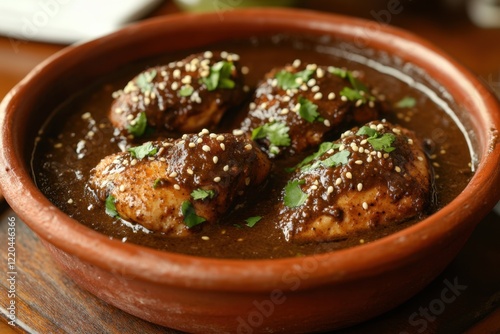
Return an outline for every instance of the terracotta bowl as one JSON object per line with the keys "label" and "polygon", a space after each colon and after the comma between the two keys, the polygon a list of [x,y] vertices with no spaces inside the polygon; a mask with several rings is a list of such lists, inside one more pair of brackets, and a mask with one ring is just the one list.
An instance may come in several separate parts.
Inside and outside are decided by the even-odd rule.
{"label": "terracotta bowl", "polygon": [[[499,143],[500,107],[492,93],[468,71],[434,46],[409,33],[390,27],[352,18],[303,11],[255,9],[193,16],[183,15],[160,18],[141,23],[100,39],[65,49],[40,65],[12,90],[1,104],[0,183],[6,199],[15,211],[41,239],[65,271],[81,286],[108,303],[148,321],[189,332],[297,332],[326,330],[353,325],[389,310],[414,295],[436,277],[455,256],[481,218],[489,212],[500,197],[500,147]],[[418,224],[368,244],[344,250],[312,256],[274,260],[227,260],[203,258],[158,251],[110,239],[78,223],[53,205],[34,185],[29,161],[39,126],[50,116],[43,110],[51,110],[83,86],[131,61],[175,50],[181,50],[235,38],[273,34],[278,32],[331,36],[357,48],[413,64],[427,75],[441,92],[461,106],[457,116],[474,139],[473,146],[478,158],[477,171],[464,191],[450,204]]]}

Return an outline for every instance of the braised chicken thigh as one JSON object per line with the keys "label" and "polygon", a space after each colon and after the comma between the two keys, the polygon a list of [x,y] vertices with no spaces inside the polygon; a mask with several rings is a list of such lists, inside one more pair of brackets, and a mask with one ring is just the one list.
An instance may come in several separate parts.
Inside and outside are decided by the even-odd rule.
{"label": "braised chicken thigh", "polygon": [[146,131],[147,127],[155,129],[165,129],[182,133],[199,131],[203,128],[212,128],[218,124],[223,115],[229,108],[239,105],[245,97],[243,79],[243,75],[238,63],[239,55],[231,53],[205,51],[207,52],[192,55],[180,61],[163,66],[152,67],[140,73],[127,84],[125,88],[114,93],[115,100],[112,104],[108,116],[114,127],[126,134],[135,137],[141,137]]}
{"label": "braised chicken thigh", "polygon": [[297,166],[284,190],[280,212],[281,221],[280,226],[287,240],[303,242],[316,241],[329,241],[343,239],[362,231],[391,224],[396,224],[425,213],[425,210],[430,203],[432,193],[431,180],[431,172],[427,158],[421,145],[414,133],[404,128],[385,122],[373,121],[360,128],[354,128],[344,133],[338,141],[322,143],[317,152],[307,158]]}
{"label": "braised chicken thigh", "polygon": [[140,224],[148,229],[163,232],[168,235],[186,235],[192,227],[204,222],[213,223],[231,207],[237,198],[264,181],[270,169],[270,163],[266,155],[251,141],[243,137],[237,137],[231,134],[214,134],[205,129],[198,134],[184,135],[181,139],[149,142],[124,152],[105,157],[93,170],[89,184],[99,199],[106,202],[106,209],[110,215],[118,216],[125,220]]}
{"label": "braised chicken thigh", "polygon": [[379,117],[381,108],[380,102],[357,77],[357,73],[352,72],[331,66],[319,66],[315,64],[303,64],[297,59],[293,64],[271,70],[256,90],[254,100],[250,103],[248,112],[240,127],[243,132],[251,135],[271,157],[296,153],[318,145],[331,133],[340,130],[340,126],[355,124],[363,124]]}

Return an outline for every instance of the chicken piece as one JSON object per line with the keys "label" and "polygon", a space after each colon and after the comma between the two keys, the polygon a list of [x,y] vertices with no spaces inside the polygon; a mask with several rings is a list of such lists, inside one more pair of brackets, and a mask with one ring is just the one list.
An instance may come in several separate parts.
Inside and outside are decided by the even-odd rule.
{"label": "chicken piece", "polygon": [[196,132],[204,128],[211,128],[218,124],[223,115],[229,108],[239,105],[245,97],[243,80],[243,76],[238,61],[240,56],[224,52],[213,53],[209,51],[192,55],[179,62],[173,62],[167,65],[150,68],[144,71],[131,80],[124,89],[113,93],[115,99],[109,111],[109,118],[114,127],[129,135],[140,137],[145,133],[146,126],[156,129],[165,129],[182,133]]}
{"label": "chicken piece", "polygon": [[252,138],[256,140],[271,157],[281,154],[293,154],[318,145],[339,128],[351,124],[362,124],[378,118],[381,110],[381,103],[369,92],[368,88],[357,79],[354,73],[346,70],[330,66],[319,66],[315,64],[302,65],[296,60],[293,65],[288,65],[283,68],[277,68],[270,71],[263,82],[257,87],[253,103],[250,103],[247,117],[242,122],[240,129],[245,133],[252,134]]}
{"label": "chicken piece", "polygon": [[295,170],[283,193],[283,201],[280,208],[281,220],[280,226],[287,240],[302,242],[340,240],[363,231],[400,222],[423,215],[431,199],[432,191],[430,166],[421,144],[413,132],[386,122],[373,121],[362,127],[345,132],[338,141],[323,143],[318,151],[296,166]]}
{"label": "chicken piece", "polygon": [[270,169],[270,163],[266,155],[250,140],[230,134],[214,134],[205,129],[198,134],[184,135],[181,139],[150,142],[124,152],[105,157],[92,171],[89,185],[99,199],[105,201],[108,212],[110,206],[120,218],[139,224],[151,230],[165,232],[165,234],[182,236],[188,234],[190,228],[205,221],[213,223],[231,207],[237,197],[264,181]]}

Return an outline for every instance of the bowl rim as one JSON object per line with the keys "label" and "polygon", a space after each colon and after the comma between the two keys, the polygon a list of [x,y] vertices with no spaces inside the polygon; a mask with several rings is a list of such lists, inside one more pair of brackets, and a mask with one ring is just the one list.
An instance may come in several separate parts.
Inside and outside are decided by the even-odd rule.
{"label": "bowl rim", "polygon": [[[500,182],[500,171],[496,168],[500,163],[500,148],[498,136],[500,125],[500,106],[494,94],[470,72],[437,47],[417,36],[398,28],[379,24],[376,30],[367,29],[377,22],[344,16],[293,9],[242,9],[222,13],[223,19],[219,17],[221,13],[177,14],[150,19],[124,28],[119,31],[98,39],[65,48],[40,64],[9,92],[0,105],[0,145],[3,149],[0,154],[0,186],[7,201],[23,221],[41,238],[64,252],[101,268],[130,278],[193,289],[263,291],[286,287],[285,274],[298,274],[307,268],[313,268],[307,279],[302,281],[301,288],[311,288],[327,282],[337,282],[375,275],[394,266],[408,265],[418,252],[429,252],[437,245],[449,242],[450,236],[473,228],[494,205],[500,196],[488,195]],[[79,223],[54,206],[36,187],[31,177],[30,168],[23,159],[16,145],[15,132],[10,125],[17,101],[36,80],[53,66],[85,49],[101,47],[109,42],[156,29],[167,29],[181,24],[185,27],[198,22],[211,27],[217,24],[229,25],[273,25],[324,30],[329,29],[332,35],[350,37],[363,33],[370,37],[370,43],[377,43],[391,50],[397,50],[408,56],[410,52],[429,58],[422,61],[429,66],[445,65],[441,72],[456,78],[456,90],[469,92],[482,126],[490,129],[487,139],[482,146],[485,153],[480,159],[477,170],[463,192],[450,203],[429,217],[414,225],[372,242],[347,249],[297,258],[247,260],[239,259],[216,259],[166,252],[113,240]]]}

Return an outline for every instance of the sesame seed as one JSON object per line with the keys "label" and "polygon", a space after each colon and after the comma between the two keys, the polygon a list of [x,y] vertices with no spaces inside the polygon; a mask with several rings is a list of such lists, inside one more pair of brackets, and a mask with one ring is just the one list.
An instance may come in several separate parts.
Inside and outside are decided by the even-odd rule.
{"label": "sesame seed", "polygon": [[220,147],[224,152],[225,150],[225,144],[224,143],[220,143]]}
{"label": "sesame seed", "polygon": [[282,101],[285,102],[289,102],[291,99],[291,97],[287,95],[286,95],[282,97]]}
{"label": "sesame seed", "polygon": [[195,141],[199,144],[203,142],[203,139],[201,138],[199,138]]}
{"label": "sesame seed", "polygon": [[216,177],[212,180],[217,183],[221,181],[221,178],[217,176],[218,177]]}
{"label": "sesame seed", "polygon": [[315,71],[317,68],[318,67],[317,64],[308,64],[306,67],[307,70],[310,70]]}
{"label": "sesame seed", "polygon": [[361,153],[364,153],[364,148],[363,147],[359,147],[358,151]]}
{"label": "sesame seed", "polygon": [[203,129],[202,129],[200,133],[202,134],[200,135],[208,134],[211,132],[207,129],[205,128]]}
{"label": "sesame seed", "polygon": [[179,88],[179,83],[177,82],[173,82],[171,85],[171,89],[175,91],[176,90]]}
{"label": "sesame seed", "polygon": [[68,204],[72,204],[73,203],[73,199],[70,198],[67,202]]}
{"label": "sesame seed", "polygon": [[239,129],[235,129],[234,131],[233,129],[233,135],[238,136],[242,135],[244,134],[243,130]]}
{"label": "sesame seed", "polygon": [[368,105],[370,108],[374,108],[375,106],[375,105],[374,101],[370,101],[369,100]]}
{"label": "sesame seed", "polygon": [[248,178],[245,178],[245,185],[249,186],[247,185],[249,185],[251,180],[250,177],[246,177]]}
{"label": "sesame seed", "polygon": [[187,171],[188,174],[193,175],[194,173],[192,169],[188,168]]}
{"label": "sesame seed", "polygon": [[340,177],[336,179],[335,183],[336,185],[340,185],[342,183],[342,179]]}
{"label": "sesame seed", "polygon": [[341,100],[345,102],[348,101],[347,97],[343,95],[341,96]]}
{"label": "sesame seed", "polygon": [[213,57],[213,53],[211,51],[207,51],[203,53],[204,58],[205,58],[209,59]]}
{"label": "sesame seed", "polygon": [[186,75],[186,76],[182,78],[181,82],[184,84],[186,84],[186,85],[191,83],[192,79],[190,75]]}
{"label": "sesame seed", "polygon": [[210,239],[209,236],[202,236],[201,239],[206,241]]}
{"label": "sesame seed", "polygon": [[150,98],[149,97],[145,97],[144,99],[144,103],[146,106],[150,104]]}
{"label": "sesame seed", "polygon": [[223,51],[220,53],[220,57],[226,59],[228,56],[229,55],[227,51]]}
{"label": "sesame seed", "polygon": [[327,189],[327,194],[331,194],[334,190],[333,186],[329,186]]}
{"label": "sesame seed", "polygon": [[318,188],[318,186],[316,185],[312,185],[310,188],[313,190],[317,190]]}
{"label": "sesame seed", "polygon": [[312,92],[319,92],[320,88],[319,86],[313,86],[311,89]]}
{"label": "sesame seed", "polygon": [[370,124],[370,128],[376,130],[377,130],[377,125],[373,124]]}
{"label": "sesame seed", "polygon": [[207,145],[203,145],[202,150],[206,152],[209,152],[211,150],[209,146]]}
{"label": "sesame seed", "polygon": [[343,144],[342,143],[339,147],[339,151],[343,151],[345,149],[345,145]]}
{"label": "sesame seed", "polygon": [[432,163],[434,167],[440,167],[440,164],[436,162],[434,162]]}
{"label": "sesame seed", "polygon": [[317,81],[313,78],[312,78],[308,80],[307,83],[308,86],[311,87],[315,86],[316,82]]}
{"label": "sesame seed", "polygon": [[379,123],[376,127],[377,131],[378,129],[379,131],[384,129],[384,125],[380,123],[380,125]]}
{"label": "sesame seed", "polygon": [[170,173],[169,176],[169,177],[174,178],[178,176],[178,173],[174,171]]}
{"label": "sesame seed", "polygon": [[414,142],[413,141],[411,138],[408,138],[408,144],[413,145]]}
{"label": "sesame seed", "polygon": [[246,66],[242,66],[241,69],[241,73],[245,75],[249,73],[249,68]]}
{"label": "sesame seed", "polygon": [[287,108],[283,108],[280,112],[281,115],[285,115],[289,113],[289,109]]}
{"label": "sesame seed", "polygon": [[299,112],[301,105],[300,103],[297,103],[293,108],[292,110],[297,113],[298,112]]}
{"label": "sesame seed", "polygon": [[377,156],[379,159],[382,158],[382,154],[379,150],[379,152],[377,152]]}
{"label": "sesame seed", "polygon": [[196,144],[192,142],[191,142],[187,145],[192,148],[196,146]]}
{"label": "sesame seed", "polygon": [[395,171],[399,173],[401,172],[401,168],[399,166],[395,166]]}
{"label": "sesame seed", "polygon": [[363,184],[362,183],[358,183],[357,186],[357,190],[360,191],[363,189]]}
{"label": "sesame seed", "polygon": [[328,100],[334,100],[336,96],[334,92],[330,92],[328,95]]}
{"label": "sesame seed", "polygon": [[218,160],[218,157],[216,156],[215,155],[212,159],[214,164],[217,164]]}
{"label": "sesame seed", "polygon": [[352,179],[352,173],[350,172],[348,172],[345,174],[346,178],[351,179]]}
{"label": "sesame seed", "polygon": [[362,205],[363,209],[367,210],[368,208],[368,204],[365,202],[363,202]]}
{"label": "sesame seed", "polygon": [[[91,117],[91,116],[90,112],[85,112],[87,113],[82,114],[81,118],[84,120],[90,119]],[[120,109],[121,110],[120,108],[116,108],[115,110],[115,112],[120,113],[116,111],[116,110]]]}
{"label": "sesame seed", "polygon": [[55,145],[54,143],[54,148],[60,148],[64,145],[61,143],[56,143]]}
{"label": "sesame seed", "polygon": [[372,156],[369,155],[366,160],[368,162],[372,162],[373,158],[372,160]]}
{"label": "sesame seed", "polygon": [[213,139],[217,137],[217,134],[213,133],[211,133],[210,132],[209,137]]}
{"label": "sesame seed", "polygon": [[332,126],[331,125],[330,121],[327,119],[326,118],[323,122],[324,125],[328,127]]}
{"label": "sesame seed", "polygon": [[399,135],[401,132],[401,130],[397,128],[393,128],[392,130],[394,133]]}
{"label": "sesame seed", "polygon": [[362,160],[356,160],[355,163],[356,164],[360,165],[364,163],[363,162]]}
{"label": "sesame seed", "polygon": [[389,157],[389,153],[384,153],[383,155],[384,159],[390,158]]}
{"label": "sesame seed", "polygon": [[446,150],[445,149],[441,149],[440,154],[446,154]]}
{"label": "sesame seed", "polygon": [[360,145],[363,145],[367,143],[367,141],[368,140],[364,139],[360,142]]}
{"label": "sesame seed", "polygon": [[252,145],[250,144],[248,144],[244,146],[245,150],[249,151],[252,150]]}
{"label": "sesame seed", "polygon": [[137,164],[137,160],[136,159],[132,159],[134,160],[131,160],[130,165],[133,166]]}
{"label": "sesame seed", "polygon": [[229,169],[229,165],[225,165],[223,168],[223,169],[226,173]]}
{"label": "sesame seed", "polygon": [[124,184],[120,185],[119,190],[122,192],[126,190],[124,189],[126,189],[124,185],[122,185]]}
{"label": "sesame seed", "polygon": [[301,64],[301,60],[299,59],[295,59],[293,62],[292,66],[296,68],[298,68]]}
{"label": "sesame seed", "polygon": [[436,174],[435,177],[435,179],[439,179],[440,176]]}
{"label": "sesame seed", "polygon": [[179,79],[181,76],[181,71],[179,69],[175,69],[173,72],[173,78],[175,79]]}
{"label": "sesame seed", "polygon": [[222,141],[226,138],[222,135],[218,135],[220,136],[217,136],[216,140],[218,141]]}
{"label": "sesame seed", "polygon": [[180,190],[180,186],[178,184],[174,184],[173,188],[176,190]]}
{"label": "sesame seed", "polygon": [[317,77],[320,78],[324,77],[325,71],[323,69],[319,68],[317,68],[316,73]]}
{"label": "sesame seed", "polygon": [[355,104],[356,107],[360,107],[363,103],[363,100],[359,99],[358,99]]}
{"label": "sesame seed", "polygon": [[316,100],[318,100],[322,99],[323,96],[321,92],[317,92],[314,96],[313,98]]}

